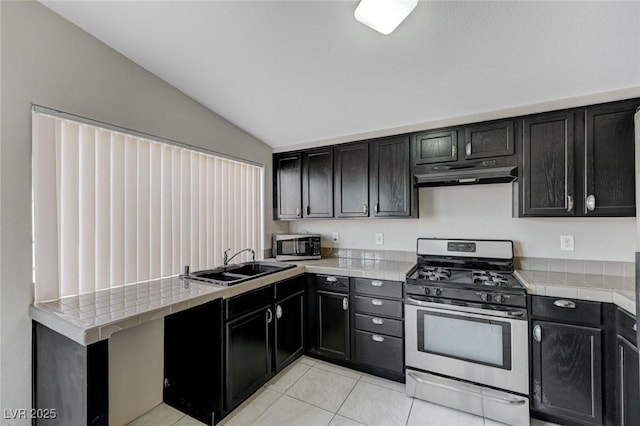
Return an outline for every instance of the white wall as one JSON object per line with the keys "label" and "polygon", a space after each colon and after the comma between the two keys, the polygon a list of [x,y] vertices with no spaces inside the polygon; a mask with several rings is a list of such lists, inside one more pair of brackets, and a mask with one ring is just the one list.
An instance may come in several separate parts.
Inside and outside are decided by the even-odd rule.
{"label": "white wall", "polygon": [[[36,104],[147,133],[172,139],[208,149],[266,164],[266,200],[271,200],[271,148],[231,124],[57,15],[37,2],[0,2],[1,103],[0,164],[0,282],[0,389],[1,395],[0,408],[31,408],[31,325],[27,309],[33,299],[31,241],[31,104]],[[265,222],[267,234],[282,226],[271,221],[271,209],[266,209]]]}
{"label": "white wall", "polygon": [[[323,234],[323,245],[351,248],[415,251],[417,237],[512,239],[516,242],[515,248],[517,256],[624,261],[633,261],[635,249],[635,218],[547,218],[525,219],[512,217],[512,184],[485,185],[430,188],[420,188],[419,193],[420,218],[416,219],[378,219],[295,221],[290,222],[290,230],[294,232],[305,230]],[[559,251],[560,234],[575,235],[575,252]],[[375,232],[384,232],[384,246],[374,245]],[[340,242],[336,245],[331,242],[332,231],[340,231]]]}

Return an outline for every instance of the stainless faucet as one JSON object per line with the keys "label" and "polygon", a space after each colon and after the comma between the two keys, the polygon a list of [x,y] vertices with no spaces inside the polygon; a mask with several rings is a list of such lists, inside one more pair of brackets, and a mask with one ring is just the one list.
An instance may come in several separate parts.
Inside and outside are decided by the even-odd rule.
{"label": "stainless faucet", "polygon": [[223,265],[225,266],[235,257],[243,252],[248,251],[250,251],[252,255],[252,261],[255,261],[255,252],[253,249],[249,248],[244,249],[237,252],[230,257],[228,257],[228,252],[232,250],[229,247],[228,249],[224,251],[223,258]]}

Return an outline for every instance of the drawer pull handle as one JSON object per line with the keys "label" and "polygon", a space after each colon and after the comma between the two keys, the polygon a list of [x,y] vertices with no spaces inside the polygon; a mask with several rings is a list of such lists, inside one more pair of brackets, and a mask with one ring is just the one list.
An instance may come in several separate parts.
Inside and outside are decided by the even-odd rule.
{"label": "drawer pull handle", "polygon": [[555,302],[554,300],[554,305],[558,307],[571,309],[575,309],[576,307],[576,303],[570,300],[556,300]]}
{"label": "drawer pull handle", "polygon": [[637,331],[637,323],[634,323],[632,327],[633,332],[634,331]]}
{"label": "drawer pull handle", "polygon": [[384,304],[382,300],[377,299],[373,299],[371,302],[373,305],[378,306],[383,306],[383,304]]}
{"label": "drawer pull handle", "polygon": [[327,282],[336,282],[337,280],[337,278],[333,276],[327,276],[326,279]]}
{"label": "drawer pull handle", "polygon": [[375,287],[381,287],[383,286],[383,282],[378,280],[373,280],[372,282],[371,280],[371,285]]}
{"label": "drawer pull handle", "polygon": [[379,325],[380,325],[384,324],[384,320],[381,318],[372,318],[371,322],[374,324]]}
{"label": "drawer pull handle", "polygon": [[535,325],[533,331],[533,336],[535,341],[537,342],[541,342],[542,336],[542,331],[540,325]]}
{"label": "drawer pull handle", "polygon": [[344,311],[347,311],[349,307],[348,298],[346,297],[344,297],[342,303],[342,307]]}
{"label": "drawer pull handle", "polygon": [[276,307],[276,319],[278,319],[282,318],[283,314],[282,306],[278,305]]}
{"label": "drawer pull handle", "polygon": [[384,337],[383,337],[379,335],[374,335],[376,334],[372,335],[372,340],[376,342],[383,342],[385,341]]}

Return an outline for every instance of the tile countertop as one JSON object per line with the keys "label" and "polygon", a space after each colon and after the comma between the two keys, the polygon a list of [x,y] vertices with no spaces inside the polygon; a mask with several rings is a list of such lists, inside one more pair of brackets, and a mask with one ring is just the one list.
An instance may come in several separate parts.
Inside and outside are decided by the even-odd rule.
{"label": "tile countertop", "polygon": [[604,282],[614,283],[621,280],[623,277],[613,276],[606,276],[597,283],[593,284],[582,274],[560,273],[556,273],[544,271],[528,270],[516,270],[515,274],[526,287],[530,294],[557,297],[613,303],[633,315],[636,316],[636,308],[635,295],[634,291],[621,289],[605,288],[600,284]]}
{"label": "tile countertop", "polygon": [[296,267],[229,287],[225,287],[203,284],[196,281],[184,281],[177,276],[173,277],[128,285],[60,299],[55,301],[34,304],[29,307],[30,318],[82,345],[87,345],[109,338],[112,333],[163,317],[220,298],[227,298],[307,272],[400,281],[404,281],[407,274],[416,263],[406,262],[343,258],[325,258],[320,260],[296,262]]}

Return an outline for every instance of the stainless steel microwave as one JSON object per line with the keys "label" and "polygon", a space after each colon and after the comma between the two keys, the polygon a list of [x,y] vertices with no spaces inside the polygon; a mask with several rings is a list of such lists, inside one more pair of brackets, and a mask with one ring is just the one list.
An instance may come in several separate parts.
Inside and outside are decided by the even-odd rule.
{"label": "stainless steel microwave", "polygon": [[321,237],[317,234],[274,234],[272,248],[274,257],[279,261],[321,259]]}

